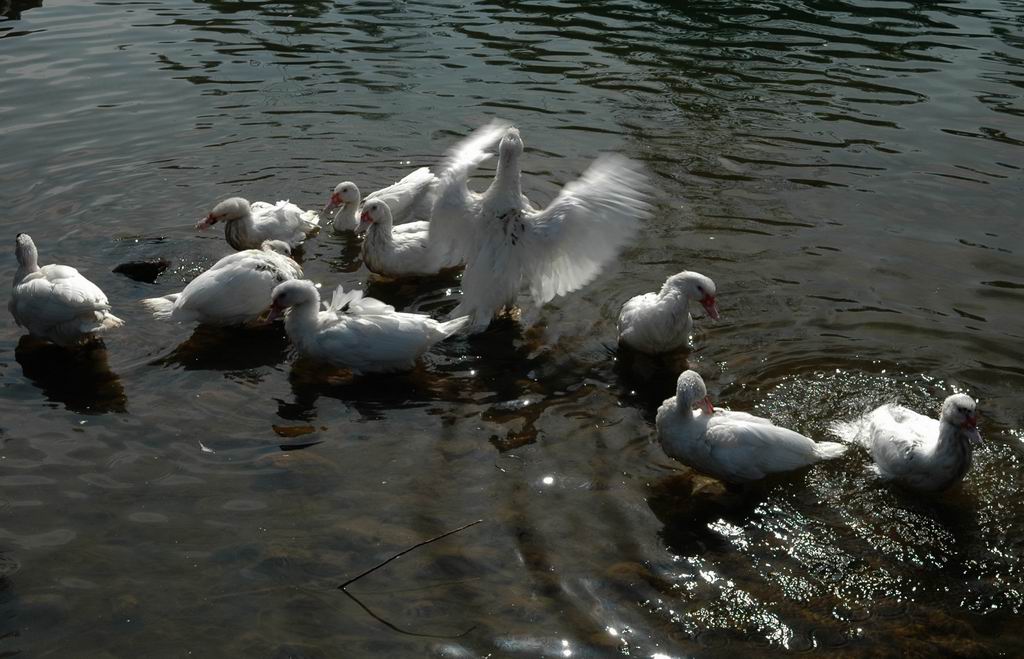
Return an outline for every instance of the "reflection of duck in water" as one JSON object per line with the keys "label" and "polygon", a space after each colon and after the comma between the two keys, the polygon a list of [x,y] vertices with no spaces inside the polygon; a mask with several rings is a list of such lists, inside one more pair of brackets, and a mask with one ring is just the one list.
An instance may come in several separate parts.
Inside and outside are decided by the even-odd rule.
{"label": "reflection of duck in water", "polygon": [[188,370],[244,371],[283,363],[287,357],[288,341],[278,327],[269,325],[248,327],[215,327],[207,325],[199,325],[188,339],[177,346],[171,353],[155,362],[162,365],[178,364]]}
{"label": "reflection of duck in water", "polygon": [[10,20],[20,20],[22,11],[42,6],[42,0],[9,0],[0,0],[0,13]]}
{"label": "reflection of duck in water", "polygon": [[119,378],[109,367],[107,351],[101,342],[96,341],[77,349],[67,349],[23,335],[15,350],[15,358],[20,365],[24,376],[40,389],[47,400],[63,404],[68,410],[83,414],[96,414],[112,412],[125,412],[127,399]]}

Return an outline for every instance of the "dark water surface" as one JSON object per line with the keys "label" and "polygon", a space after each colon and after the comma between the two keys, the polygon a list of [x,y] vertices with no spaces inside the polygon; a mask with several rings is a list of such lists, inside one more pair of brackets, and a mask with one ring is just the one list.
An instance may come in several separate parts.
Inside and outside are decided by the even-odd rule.
{"label": "dark water surface", "polygon": [[[104,289],[127,326],[97,349],[74,355],[26,341],[7,313],[0,316],[0,656],[608,656],[747,656],[785,649],[916,655],[1021,653],[1024,606],[1024,415],[1024,288],[1021,208],[1024,159],[1024,4],[1011,0],[686,2],[49,2],[13,1],[0,25],[0,223],[5,247],[19,230],[32,232],[44,260],[74,264]],[[617,263],[584,290],[477,338],[444,343],[408,375],[354,379],[297,362],[279,328],[253,332],[196,330],[149,319],[137,300],[174,291],[229,250],[219,232],[197,235],[190,227],[217,199],[232,195],[318,206],[344,177],[370,191],[440,157],[455,140],[493,115],[516,121],[527,143],[525,191],[543,202],[604,149],[644,160],[658,189],[658,209]],[[685,358],[668,368],[614,357],[614,317],[620,303],[686,267],[718,281],[723,321],[700,320],[689,364],[704,374],[714,398],[824,439],[828,423],[892,399],[930,413],[953,390],[979,398],[985,439],[964,486],[938,498],[916,498],[876,483],[861,449],[743,496],[727,492],[667,460],[653,438],[653,416]],[[366,280],[352,239],[322,234],[305,248],[305,272],[327,288]],[[412,284],[372,283],[370,292],[402,307],[441,313],[452,307],[455,279]],[[350,587],[371,611],[406,634],[376,620],[335,586],[405,547],[478,518],[485,522],[406,555]],[[157,256],[174,263],[153,285],[110,272],[117,263]],[[16,260],[0,257],[0,278],[11,280]]]}

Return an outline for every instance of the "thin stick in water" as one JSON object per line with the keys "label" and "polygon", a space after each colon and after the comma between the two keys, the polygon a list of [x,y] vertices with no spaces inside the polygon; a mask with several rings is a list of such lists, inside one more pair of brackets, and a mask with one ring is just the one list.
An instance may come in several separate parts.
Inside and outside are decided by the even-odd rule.
{"label": "thin stick in water", "polygon": [[347,586],[381,568],[400,557],[420,547],[434,542],[459,532],[483,522],[482,518],[462,526],[413,545],[370,568],[341,584],[338,588],[342,590],[346,590]]}

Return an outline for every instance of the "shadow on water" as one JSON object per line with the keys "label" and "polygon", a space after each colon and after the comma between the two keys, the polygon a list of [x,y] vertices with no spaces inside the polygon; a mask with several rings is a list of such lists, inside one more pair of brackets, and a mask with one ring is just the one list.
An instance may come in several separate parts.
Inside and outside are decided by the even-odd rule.
{"label": "shadow on water", "polygon": [[768,486],[762,483],[739,487],[730,485],[686,468],[679,473],[670,475],[648,484],[647,503],[654,516],[663,523],[662,537],[671,550],[679,554],[687,555],[693,552],[695,543],[701,550],[713,545],[724,549],[721,536],[709,529],[708,524],[723,520],[739,527],[749,522],[759,503],[768,496]]}
{"label": "shadow on water", "polygon": [[289,344],[281,322],[269,325],[258,325],[250,327],[217,327],[198,325],[188,339],[177,346],[170,354],[155,361],[156,365],[178,365],[187,370],[206,370],[239,371],[280,364],[287,359]]}
{"label": "shadow on water", "polygon": [[[186,0],[172,3],[52,3],[1,25],[7,117],[0,171],[11,225],[26,217],[116,300],[152,295],[138,279],[175,291],[229,250],[219,234],[193,234],[194,212],[229,194],[319,206],[339,177],[388,183],[414,164],[431,164],[472,127],[496,114],[522,125],[528,146],[527,194],[542,202],[599,151],[613,150],[643,161],[656,187],[656,210],[623,254],[586,288],[537,312],[535,322],[502,320],[477,337],[454,336],[432,348],[409,374],[355,376],[296,359],[282,329],[166,328],[158,348],[119,333],[115,360],[133,397],[132,415],[96,418],[82,429],[61,410],[125,411],[125,396],[100,347],[81,356],[19,346],[1,366],[37,404],[38,438],[7,448],[0,481],[17,504],[0,510],[6,530],[34,539],[16,555],[30,570],[0,580],[0,652],[58,656],[68,644],[129,657],[137,646],[215,654],[387,655],[506,656],[713,656],[840,650],[846,654],[1012,655],[1024,602],[1019,392],[1019,226],[1012,201],[1020,186],[1020,2],[725,1],[663,2],[275,2]],[[892,399],[930,414],[953,386],[979,393],[988,422],[965,487],[932,499],[905,493],[867,475],[864,449],[756,489],[732,491],[665,458],[654,436],[654,413],[687,365],[700,370],[716,403],[754,413],[822,440],[829,425]],[[715,277],[735,318],[721,324],[699,323],[694,352],[651,358],[614,349],[614,316],[624,299],[656,287],[681,263]],[[441,316],[458,301],[458,278],[399,282],[367,278],[357,237],[325,228],[306,245],[305,272],[327,299],[339,280],[400,309]],[[470,517],[488,520],[476,533],[420,549],[359,586],[369,605],[408,629],[454,633],[479,624],[446,653],[387,630],[337,599],[337,580]],[[98,494],[97,466],[128,488]],[[0,0],[8,20],[40,3]],[[181,441],[181,424],[202,429],[204,445]],[[12,396],[0,416],[33,414]]]}
{"label": "shadow on water", "polygon": [[20,340],[15,349],[15,358],[20,365],[24,376],[42,391],[47,400],[63,404],[68,410],[83,414],[126,413],[127,398],[119,377],[110,369],[107,351],[103,343],[99,340],[74,348],[65,348],[24,335]]}
{"label": "shadow on water", "polygon": [[653,422],[658,408],[664,400],[674,394],[678,377],[680,373],[690,368],[687,352],[678,352],[652,356],[622,347],[615,349],[609,349],[609,354],[614,360],[614,371],[619,390],[618,394],[621,399],[639,409],[648,421]]}
{"label": "shadow on water", "polygon": [[292,366],[289,377],[294,399],[290,402],[278,401],[278,416],[290,420],[312,421],[315,417],[317,399],[323,397],[343,401],[357,411],[364,420],[381,420],[387,418],[389,410],[417,408],[432,402],[458,400],[467,400],[468,387],[458,376],[430,371],[421,363],[412,371],[396,373],[373,373],[356,375],[346,370],[323,365],[304,358],[298,358]]}
{"label": "shadow on water", "polygon": [[420,407],[433,402],[471,404],[480,401],[481,382],[485,382],[484,389],[494,393],[492,400],[518,399],[523,395],[524,389],[536,385],[527,377],[540,360],[530,358],[521,336],[519,325],[512,321],[498,320],[485,332],[468,338],[457,335],[435,345],[411,371],[394,373],[368,373],[356,375],[345,369],[327,366],[300,356],[293,365],[289,377],[295,401],[279,405],[279,415],[286,419],[309,420],[320,396],[348,402],[368,420],[386,418],[387,410]]}
{"label": "shadow on water", "polygon": [[435,297],[430,294],[446,288],[452,289],[459,285],[459,271],[455,269],[450,269],[436,275],[428,277],[405,278],[395,279],[373,275],[368,278],[366,289],[366,294],[377,299],[393,301],[397,308],[420,313],[430,313],[436,317],[441,317],[436,315],[438,303],[432,301],[421,308],[416,303],[425,297]]}
{"label": "shadow on water", "polygon": [[269,3],[253,2],[246,0],[197,0],[199,4],[204,5],[222,14],[233,14],[243,12],[257,12],[269,17],[317,18],[326,12],[334,8],[335,3],[300,0],[288,0]]}
{"label": "shadow on water", "polygon": [[0,0],[0,14],[9,20],[20,20],[22,12],[42,6],[42,0]]}
{"label": "shadow on water", "polygon": [[[311,248],[317,258],[329,267],[331,272],[349,273],[358,271],[362,265],[361,252],[362,240],[352,232],[345,232],[335,233],[329,225],[324,225],[321,229],[315,246]],[[330,291],[322,292],[323,296],[329,297]],[[329,222],[325,218],[322,222]]]}

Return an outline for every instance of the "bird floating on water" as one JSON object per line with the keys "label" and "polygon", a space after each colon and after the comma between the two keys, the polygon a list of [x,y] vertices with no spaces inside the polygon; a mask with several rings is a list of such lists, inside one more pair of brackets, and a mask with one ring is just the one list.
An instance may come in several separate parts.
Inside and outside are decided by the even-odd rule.
{"label": "bird floating on water", "polygon": [[716,299],[716,285],[710,278],[695,272],[683,271],[668,278],[658,293],[650,292],[633,297],[621,306],[617,325],[620,344],[644,353],[653,354],[669,352],[688,345],[693,326],[693,320],[688,310],[689,300],[697,300],[712,319],[717,320],[719,316]]}
{"label": "bird floating on water", "polygon": [[233,197],[218,203],[207,215],[194,226],[198,230],[203,230],[223,221],[226,241],[236,250],[257,249],[267,240],[281,240],[294,250],[319,228],[319,216],[316,211],[306,211],[287,201],[279,201],[275,204],[260,202],[249,203],[245,198]]}
{"label": "bird floating on water", "polygon": [[873,471],[884,480],[892,481],[911,489],[927,492],[937,492],[950,488],[964,478],[972,463],[972,444],[981,443],[975,400],[965,394],[955,394],[946,398],[941,408],[940,419],[936,420],[896,404],[886,404],[853,421],[837,422],[832,425],[832,431],[843,440],[860,444],[868,449],[874,462]]}
{"label": "bird floating on water", "polygon": [[314,284],[306,280],[291,280],[274,288],[269,321],[287,312],[285,327],[289,338],[300,353],[314,360],[349,369],[356,373],[412,370],[417,359],[436,343],[454,334],[469,323],[468,316],[441,323],[424,314],[398,312],[391,306],[372,298],[367,298],[359,291],[346,292],[339,286],[327,310],[320,310],[320,296]]}
{"label": "bird floating on water", "polygon": [[383,276],[392,277],[427,276],[434,275],[445,269],[462,265],[452,256],[430,248],[429,239],[429,223],[422,221],[393,226],[392,215],[388,204],[381,200],[373,199],[364,204],[357,231],[366,235],[361,248],[363,261],[370,271]]}
{"label": "bird floating on water", "polygon": [[[656,424],[660,444],[667,455],[699,471],[727,482],[741,483],[759,480],[770,474],[798,469],[825,459],[836,458],[844,454],[846,446],[833,442],[817,442],[792,430],[774,425],[770,420],[742,412],[713,408],[701,376],[693,370],[687,370],[678,377],[676,395],[664,401],[657,411]],[[693,410],[699,404],[701,409]]]}
{"label": "bird floating on water", "polygon": [[69,346],[87,341],[99,334],[123,325],[124,321],[111,313],[111,305],[101,289],[70,266],[55,264],[39,266],[37,249],[31,237],[25,233],[18,233],[15,252],[18,263],[13,282],[12,295],[8,307],[17,324],[28,329],[30,334],[62,346]]}
{"label": "bird floating on water", "polygon": [[282,282],[303,277],[302,269],[290,256],[291,250],[285,242],[268,240],[257,250],[245,250],[225,256],[186,285],[182,291],[161,297],[142,300],[142,304],[151,310],[156,318],[223,326],[255,322],[269,306],[273,289]]}
{"label": "bird floating on water", "polygon": [[437,177],[426,167],[421,167],[390,186],[370,193],[365,198],[361,197],[359,188],[352,181],[343,181],[336,185],[322,214],[327,215],[340,208],[330,223],[334,232],[355,231],[359,228],[359,216],[366,203],[375,200],[384,201],[392,211],[394,225],[403,225],[408,222],[429,220],[434,200],[434,187]]}

